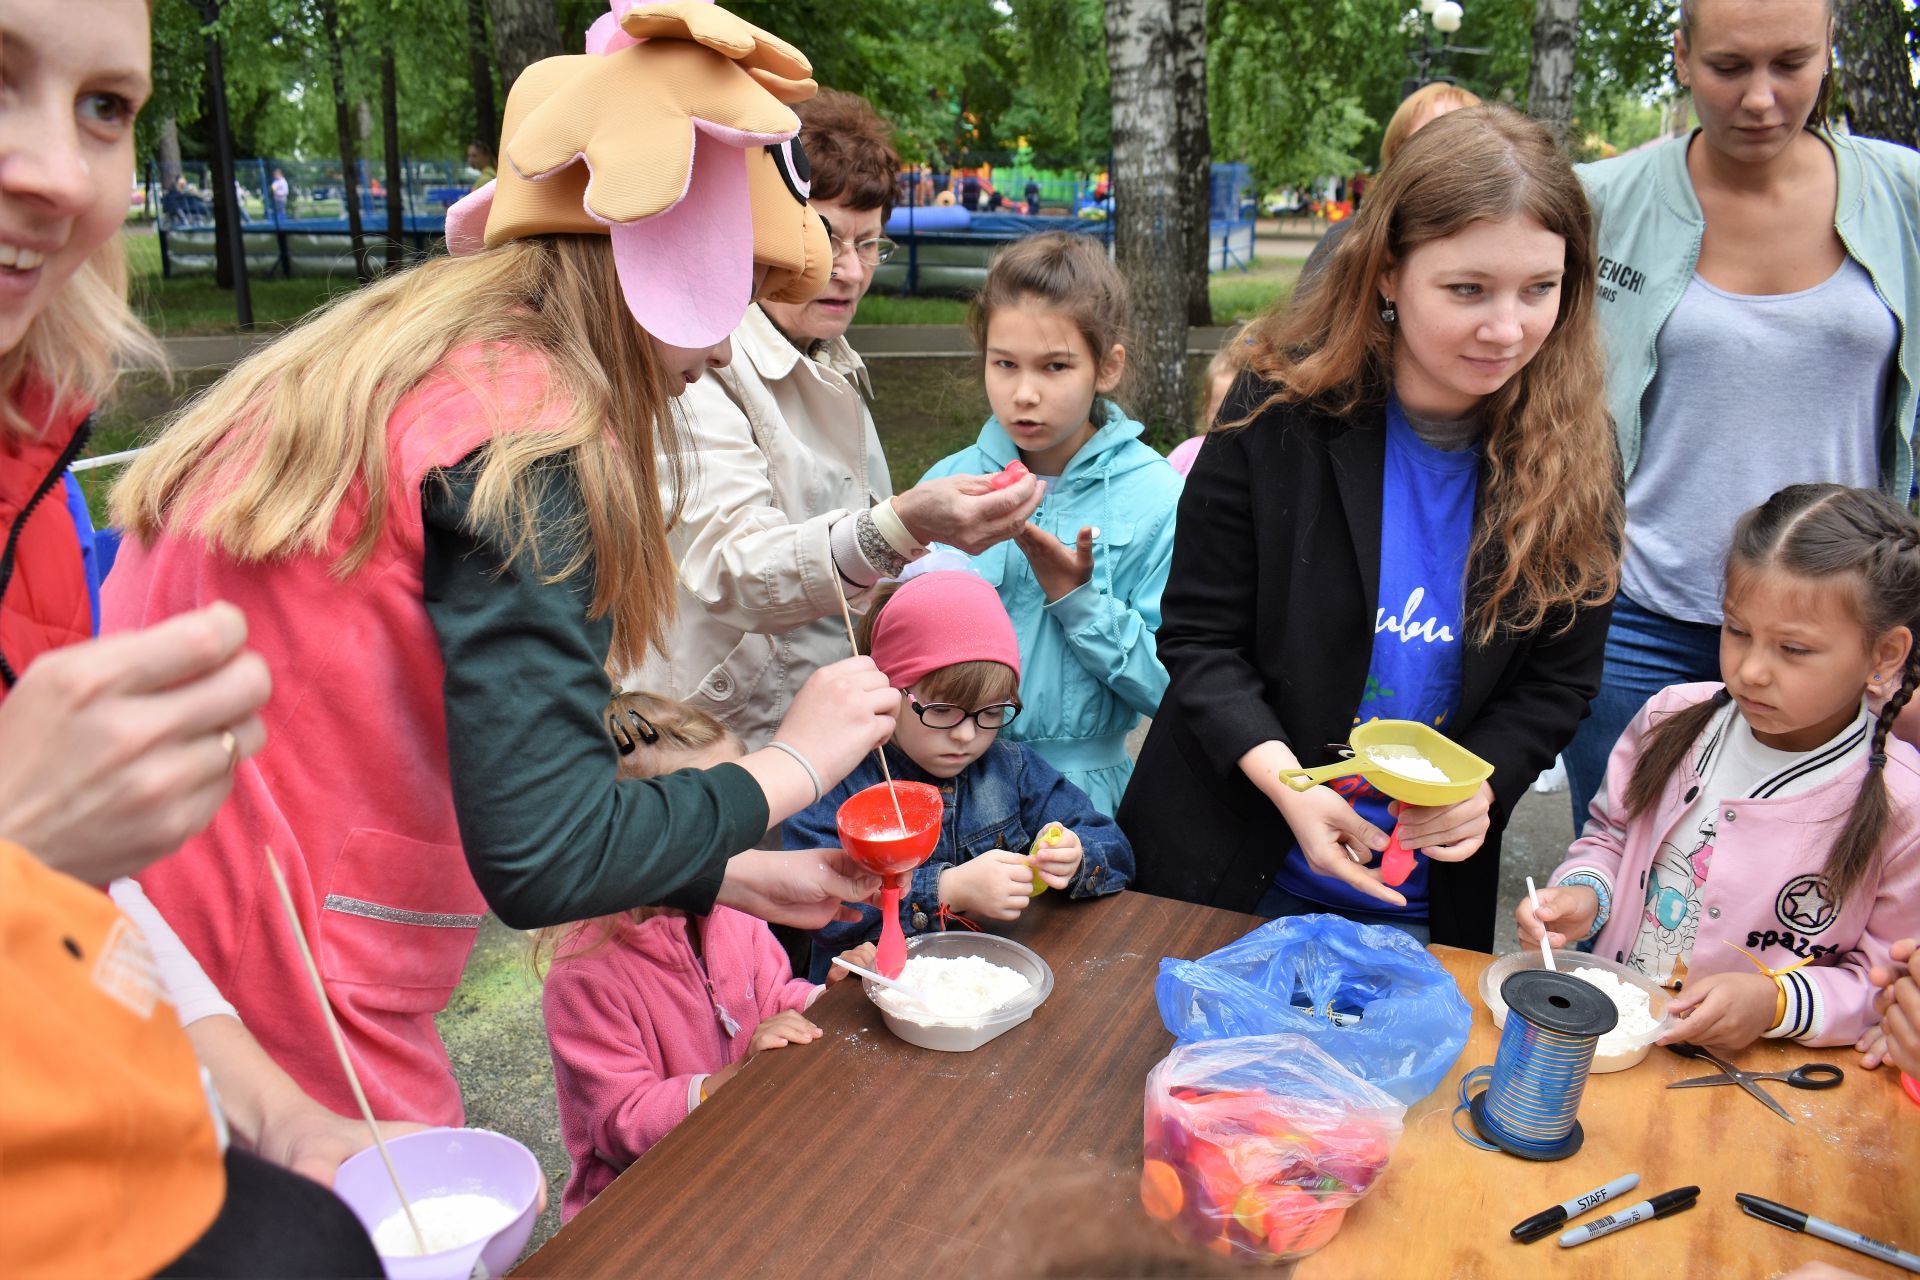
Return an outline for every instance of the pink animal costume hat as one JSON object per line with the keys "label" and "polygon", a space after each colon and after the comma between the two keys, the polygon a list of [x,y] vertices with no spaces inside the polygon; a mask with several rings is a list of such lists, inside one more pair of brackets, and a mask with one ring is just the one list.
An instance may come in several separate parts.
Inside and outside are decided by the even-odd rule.
{"label": "pink animal costume hat", "polygon": [[982,660],[1000,662],[1013,670],[1017,681],[1021,669],[1018,639],[1012,622],[994,587],[976,574],[963,571],[935,571],[907,580],[886,600],[872,630],[870,649],[872,658],[894,688],[905,690],[932,671],[963,662]]}
{"label": "pink animal costume hat", "polygon": [[799,121],[789,104],[807,100],[816,90],[808,61],[796,48],[704,0],[652,3],[616,0],[587,34],[587,54],[549,58],[529,66],[514,83],[505,110],[498,177],[449,208],[447,223],[449,252],[467,255],[518,238],[551,233],[609,234],[625,300],[639,326],[661,342],[691,349],[726,339],[755,298],[805,302],[826,285],[832,254],[824,225],[808,206],[810,172],[798,139]]}

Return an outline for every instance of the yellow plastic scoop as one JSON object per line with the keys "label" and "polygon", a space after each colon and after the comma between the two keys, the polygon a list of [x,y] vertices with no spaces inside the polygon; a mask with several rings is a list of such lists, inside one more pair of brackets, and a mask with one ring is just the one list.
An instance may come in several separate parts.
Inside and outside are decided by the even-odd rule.
{"label": "yellow plastic scoop", "polygon": [[[1377,720],[1356,727],[1349,738],[1351,757],[1314,768],[1281,771],[1281,780],[1298,792],[1337,778],[1359,774],[1382,793],[1405,803],[1428,807],[1455,804],[1472,796],[1494,771],[1492,765],[1423,723],[1401,720]],[[1435,771],[1445,776],[1441,781],[1428,776]]]}
{"label": "yellow plastic scoop", "polygon": [[[1333,779],[1359,774],[1380,792],[1406,804],[1434,807],[1456,804],[1473,796],[1493,773],[1492,765],[1423,723],[1401,720],[1376,720],[1355,728],[1349,738],[1351,757],[1322,767],[1282,771],[1279,778],[1294,790],[1304,791]],[[1399,844],[1397,824],[1380,863],[1382,882],[1396,887],[1407,879],[1414,867],[1413,853]]]}

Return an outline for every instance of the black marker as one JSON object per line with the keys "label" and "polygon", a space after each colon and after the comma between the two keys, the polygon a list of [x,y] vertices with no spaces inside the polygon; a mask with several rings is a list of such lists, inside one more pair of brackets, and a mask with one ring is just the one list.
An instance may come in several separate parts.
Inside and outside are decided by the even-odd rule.
{"label": "black marker", "polygon": [[1792,1231],[1808,1233],[1907,1270],[1920,1273],[1920,1257],[1889,1244],[1874,1240],[1859,1233],[1766,1199],[1745,1193],[1736,1193],[1736,1200],[1747,1214]]}
{"label": "black marker", "polygon": [[1519,1243],[1532,1243],[1549,1235],[1564,1222],[1637,1187],[1640,1180],[1638,1173],[1631,1173],[1615,1179],[1601,1187],[1571,1199],[1530,1217],[1511,1229],[1511,1237]]}
{"label": "black marker", "polygon": [[1560,1247],[1573,1247],[1644,1221],[1661,1218],[1690,1208],[1697,1204],[1698,1186],[1687,1186],[1652,1197],[1617,1213],[1607,1215],[1560,1235]]}

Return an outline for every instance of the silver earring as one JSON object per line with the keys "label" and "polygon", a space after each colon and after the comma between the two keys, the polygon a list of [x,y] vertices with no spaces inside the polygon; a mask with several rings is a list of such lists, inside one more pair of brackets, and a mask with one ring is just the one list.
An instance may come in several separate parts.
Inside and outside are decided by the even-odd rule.
{"label": "silver earring", "polygon": [[1391,324],[1397,320],[1397,312],[1392,299],[1385,299],[1379,311],[1380,318],[1384,323]]}

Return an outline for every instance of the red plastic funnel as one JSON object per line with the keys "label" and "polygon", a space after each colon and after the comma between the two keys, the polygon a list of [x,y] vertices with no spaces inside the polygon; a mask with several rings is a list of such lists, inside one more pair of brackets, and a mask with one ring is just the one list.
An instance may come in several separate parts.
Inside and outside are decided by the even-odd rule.
{"label": "red plastic funnel", "polygon": [[[940,791],[930,784],[904,781],[892,784],[899,803],[898,817],[886,783],[876,784],[847,798],[836,813],[836,824],[844,850],[871,873],[890,878],[913,870],[927,860],[939,842],[944,806]],[[900,819],[905,819],[906,829],[902,831]]]}

